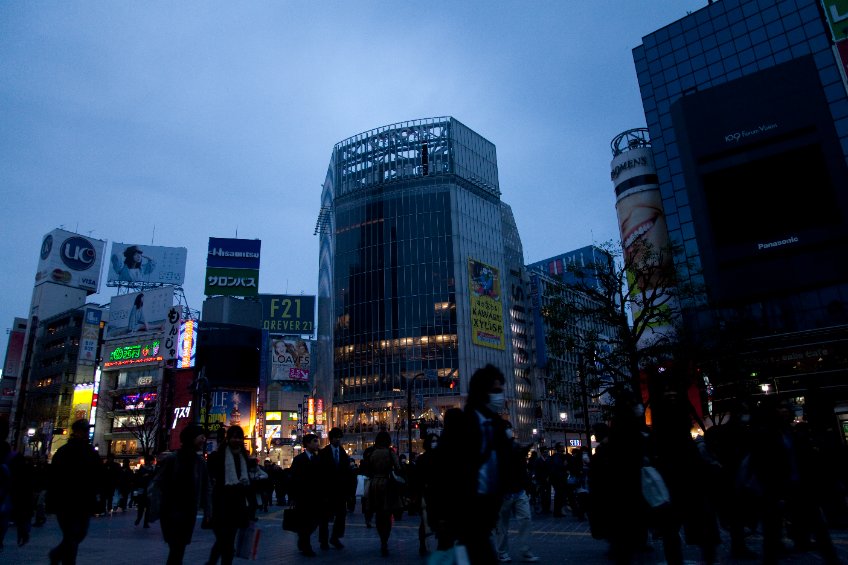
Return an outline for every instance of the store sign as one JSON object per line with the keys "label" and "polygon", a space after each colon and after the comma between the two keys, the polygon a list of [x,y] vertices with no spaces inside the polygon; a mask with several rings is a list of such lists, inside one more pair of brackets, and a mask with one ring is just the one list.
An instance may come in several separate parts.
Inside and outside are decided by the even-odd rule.
{"label": "store sign", "polygon": [[260,258],[261,240],[254,240],[209,237],[205,286],[205,295],[210,296],[216,295],[235,296],[258,296],[258,279],[260,264]]}
{"label": "store sign", "polygon": [[160,341],[156,340],[150,342],[121,346],[116,347],[108,356],[108,361],[103,363],[104,368],[118,367],[122,366],[154,363],[162,361],[163,357],[160,352]]}
{"label": "store sign", "polygon": [[262,329],[267,330],[272,334],[281,335],[298,335],[314,333],[315,325],[315,296],[291,295],[278,295],[260,294],[259,298],[262,305]]}
{"label": "store sign", "polygon": [[267,422],[278,422],[282,420],[282,412],[278,411],[269,411],[265,413],[265,418]]}

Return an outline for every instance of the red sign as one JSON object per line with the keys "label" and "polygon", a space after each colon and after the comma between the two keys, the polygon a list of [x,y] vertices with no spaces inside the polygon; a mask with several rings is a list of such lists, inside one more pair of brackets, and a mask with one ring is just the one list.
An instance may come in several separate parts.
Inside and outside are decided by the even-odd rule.
{"label": "red sign", "polygon": [[840,58],[843,70],[844,75],[848,76],[848,40],[844,40],[837,43],[836,45]]}

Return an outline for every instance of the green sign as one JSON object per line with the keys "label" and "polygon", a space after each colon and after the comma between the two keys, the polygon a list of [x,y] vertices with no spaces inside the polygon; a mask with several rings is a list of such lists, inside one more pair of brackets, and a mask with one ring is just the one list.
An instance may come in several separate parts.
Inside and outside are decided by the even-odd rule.
{"label": "green sign", "polygon": [[208,296],[218,295],[237,296],[258,296],[258,269],[237,269],[215,268],[207,268],[206,272],[205,289],[205,294]]}
{"label": "green sign", "polygon": [[839,41],[848,38],[848,0],[823,0],[824,9],[827,15],[834,41]]}

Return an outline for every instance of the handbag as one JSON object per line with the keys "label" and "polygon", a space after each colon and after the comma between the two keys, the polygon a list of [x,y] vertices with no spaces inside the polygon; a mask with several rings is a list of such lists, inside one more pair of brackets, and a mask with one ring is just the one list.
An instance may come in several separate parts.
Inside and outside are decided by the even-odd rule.
{"label": "handbag", "polygon": [[399,485],[403,485],[407,483],[406,482],[405,478],[398,473],[398,472],[393,469],[390,474],[390,479],[395,483]]}
{"label": "handbag", "polygon": [[261,536],[261,530],[256,523],[251,523],[250,525],[239,530],[236,542],[236,551],[235,556],[243,559],[255,560],[257,557],[259,541]]}
{"label": "handbag", "polygon": [[659,472],[652,466],[646,465],[641,468],[641,477],[642,493],[645,500],[651,508],[657,508],[670,502],[670,495],[663,479]]}
{"label": "handbag", "polygon": [[296,507],[285,508],[283,512],[283,517],[282,528],[284,531],[297,532],[299,531],[300,521],[300,515]]}
{"label": "handbag", "polygon": [[465,545],[457,544],[452,547],[444,550],[438,550],[431,553],[427,561],[427,565],[470,565],[467,551]]}

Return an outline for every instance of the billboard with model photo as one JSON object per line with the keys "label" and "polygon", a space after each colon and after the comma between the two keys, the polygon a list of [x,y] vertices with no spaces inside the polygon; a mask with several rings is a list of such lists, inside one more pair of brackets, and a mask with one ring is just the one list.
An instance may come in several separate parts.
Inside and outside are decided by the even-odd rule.
{"label": "billboard with model photo", "polygon": [[110,303],[110,312],[106,335],[107,339],[131,335],[139,335],[164,331],[168,322],[168,314],[173,304],[174,290],[170,287],[163,287],[113,297]]}
{"label": "billboard with model photo", "polygon": [[111,285],[120,282],[138,282],[180,285],[184,284],[187,253],[186,247],[164,247],[119,243],[113,243],[110,258],[110,265],[108,271],[107,284]]}

